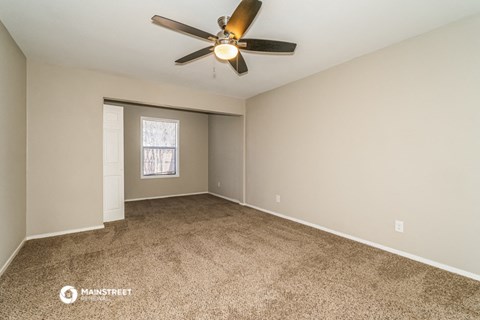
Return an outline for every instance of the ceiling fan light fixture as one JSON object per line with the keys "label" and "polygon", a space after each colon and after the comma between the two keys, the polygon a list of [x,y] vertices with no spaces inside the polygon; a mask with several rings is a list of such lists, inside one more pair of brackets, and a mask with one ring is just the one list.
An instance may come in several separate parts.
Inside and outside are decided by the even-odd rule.
{"label": "ceiling fan light fixture", "polygon": [[222,43],[217,45],[216,45],[214,49],[215,54],[219,59],[226,60],[230,60],[234,58],[238,55],[239,50],[238,49],[235,45],[228,43]]}
{"label": "ceiling fan light fixture", "polygon": [[242,0],[231,16],[221,16],[217,21],[221,30],[215,35],[176,21],[160,16],[156,15],[152,17],[153,22],[166,28],[181,32],[214,43],[209,46],[189,54],[175,61],[176,64],[184,64],[214,53],[217,59],[227,60],[239,76],[248,72],[248,68],[241,51],[276,53],[293,53],[296,47],[295,43],[273,40],[244,38],[243,36],[255,19],[262,5],[262,0]]}

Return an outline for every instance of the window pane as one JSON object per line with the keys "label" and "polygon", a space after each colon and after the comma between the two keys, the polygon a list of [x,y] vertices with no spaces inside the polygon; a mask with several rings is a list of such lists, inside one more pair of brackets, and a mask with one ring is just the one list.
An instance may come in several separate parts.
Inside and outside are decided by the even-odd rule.
{"label": "window pane", "polygon": [[144,158],[143,174],[144,176],[153,175],[172,175],[176,174],[176,160],[175,162],[176,148],[154,148],[144,147],[143,150],[143,160]]}
{"label": "window pane", "polygon": [[176,147],[176,141],[177,123],[173,122],[147,120],[143,120],[143,146],[148,147]]}

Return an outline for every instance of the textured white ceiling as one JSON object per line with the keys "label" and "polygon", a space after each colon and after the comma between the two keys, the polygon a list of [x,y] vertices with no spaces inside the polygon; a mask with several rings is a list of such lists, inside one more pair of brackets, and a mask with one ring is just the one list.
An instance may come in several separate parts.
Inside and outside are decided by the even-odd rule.
{"label": "textured white ceiling", "polygon": [[240,0],[57,0],[0,0],[0,18],[28,58],[58,64],[100,70],[205,90],[231,96],[246,98],[304,77],[359,56],[425,32],[459,19],[480,12],[480,0],[299,0],[295,1],[279,0],[264,0],[262,8],[246,35],[250,38],[262,38],[298,42],[296,53],[290,56],[243,53],[249,69],[249,74],[239,77],[228,64],[217,60],[212,55],[182,66],[173,64],[175,60],[187,54],[209,45],[208,42],[169,30],[151,23],[150,19],[155,13],[212,33],[219,31],[216,21],[219,16],[232,14]]}

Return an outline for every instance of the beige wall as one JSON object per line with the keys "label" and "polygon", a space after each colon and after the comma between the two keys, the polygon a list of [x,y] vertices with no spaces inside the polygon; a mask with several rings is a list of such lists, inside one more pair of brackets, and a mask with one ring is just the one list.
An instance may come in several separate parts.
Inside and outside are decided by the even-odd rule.
{"label": "beige wall", "polygon": [[[480,274],[480,39],[480,16],[476,16],[357,59],[329,70],[247,100],[247,203],[258,206],[468,271]],[[394,219],[405,221],[404,234],[394,232]],[[281,203],[275,203],[275,194],[281,195]]]}
{"label": "beige wall", "polygon": [[[134,199],[203,192],[208,192],[208,115],[204,113],[192,112],[158,108],[134,106],[125,106],[124,111],[124,124],[125,162],[124,166],[125,180],[125,199]],[[140,121],[141,116],[180,120],[179,142],[180,148],[179,156],[180,161],[179,166],[180,177],[140,179],[140,156],[141,152]]]}
{"label": "beige wall", "polygon": [[[244,116],[239,116],[209,115],[209,160],[208,164],[209,168],[209,192],[243,202],[243,133],[244,129],[243,124]],[[220,188],[217,184],[220,183]]]}
{"label": "beige wall", "polygon": [[153,83],[87,70],[53,66],[29,60],[27,65],[28,99],[27,107],[28,119],[28,159],[27,234],[32,235],[93,226],[102,224],[102,111],[104,98],[119,99],[157,105],[175,106],[181,108],[194,109],[236,114],[244,114],[244,101],[183,88]]}
{"label": "beige wall", "polygon": [[25,237],[26,197],[26,58],[0,21],[0,270]]}

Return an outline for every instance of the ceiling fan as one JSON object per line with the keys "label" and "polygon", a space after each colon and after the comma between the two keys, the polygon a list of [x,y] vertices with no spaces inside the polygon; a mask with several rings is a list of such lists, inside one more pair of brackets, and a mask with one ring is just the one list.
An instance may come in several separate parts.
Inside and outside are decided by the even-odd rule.
{"label": "ceiling fan", "polygon": [[175,61],[178,64],[184,64],[191,61],[210,54],[214,52],[219,59],[228,60],[230,64],[240,76],[248,71],[245,60],[239,50],[258,52],[277,53],[293,53],[296,47],[295,43],[271,40],[242,38],[242,37],[256,16],[262,4],[260,0],[242,0],[234,12],[231,17],[227,16],[222,16],[217,20],[219,25],[222,30],[215,35],[167,18],[156,15],[152,17],[153,22],[170,29],[192,35],[208,41],[215,42],[211,46],[201,49]]}

